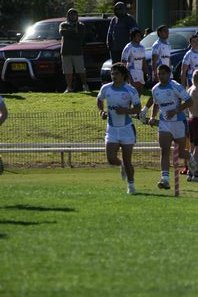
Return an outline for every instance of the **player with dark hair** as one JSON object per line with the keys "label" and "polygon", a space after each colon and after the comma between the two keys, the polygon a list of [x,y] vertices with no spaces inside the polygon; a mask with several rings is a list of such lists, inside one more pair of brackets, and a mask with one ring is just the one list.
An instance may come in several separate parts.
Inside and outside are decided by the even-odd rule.
{"label": "player with dark hair", "polygon": [[131,31],[130,35],[131,39],[131,42],[127,44],[123,50],[122,54],[121,61],[125,64],[129,71],[131,76],[131,83],[137,90],[139,94],[140,96],[145,83],[144,77],[148,74],[148,69],[145,57],[145,50],[144,46],[140,44],[140,42],[142,38],[142,34],[140,30],[141,29],[136,28]]}
{"label": "player with dark hair", "polygon": [[[108,119],[105,139],[106,147],[107,161],[112,165],[120,166],[121,170],[121,174],[123,179],[127,178],[128,185],[127,194],[135,194],[134,179],[134,168],[131,162],[133,147],[136,141],[135,127],[132,123],[131,115],[139,113],[141,108],[139,96],[136,89],[127,83],[129,76],[128,70],[123,63],[114,63],[111,69],[112,82],[103,85],[100,90],[97,97],[97,105],[102,119]],[[122,150],[122,161],[117,157],[120,147]],[[107,111],[104,110],[104,102],[105,98],[107,103]]]}
{"label": "player with dark hair", "polygon": [[[158,66],[163,64],[164,65],[171,66],[170,60],[170,56],[171,48],[169,41],[168,43],[169,31],[167,25],[160,25],[157,29],[158,40],[153,44],[152,49],[152,60],[151,58],[153,82],[156,83],[158,82],[157,69]],[[145,122],[146,116],[148,110],[152,105],[153,103],[153,99],[154,98],[150,97],[147,102],[145,106],[143,107],[139,116],[140,116],[140,120],[144,123]]]}
{"label": "player with dark hair", "polygon": [[189,168],[194,172],[196,170],[197,164],[193,155],[189,153],[189,151],[185,149],[186,139],[185,115],[183,111],[187,108],[192,107],[192,99],[183,86],[170,78],[171,74],[171,70],[169,66],[165,65],[160,65],[157,69],[157,73],[159,82],[153,87],[152,92],[154,105],[153,106],[151,117],[148,123],[152,126],[155,122],[155,118],[158,112],[160,113],[159,118],[159,125],[158,129],[159,137],[159,142],[161,150],[161,179],[157,186],[161,189],[170,189],[169,178],[170,154],[170,150],[173,139],[179,146],[179,157],[188,160],[189,164]]}

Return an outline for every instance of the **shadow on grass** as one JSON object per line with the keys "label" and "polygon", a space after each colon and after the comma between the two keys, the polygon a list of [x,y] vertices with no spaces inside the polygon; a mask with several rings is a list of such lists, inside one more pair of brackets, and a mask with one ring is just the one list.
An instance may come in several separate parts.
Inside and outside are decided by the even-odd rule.
{"label": "shadow on grass", "polygon": [[85,95],[96,98],[98,94],[99,91],[94,90],[92,91],[86,92],[86,93],[82,91],[77,93],[87,94]]}
{"label": "shadow on grass", "polygon": [[36,206],[24,205],[18,204],[20,205],[16,205],[10,206],[0,207],[0,209],[10,209],[21,210],[38,211],[50,211],[67,212],[72,212],[77,211],[74,208],[66,207],[61,208],[57,207],[48,207]]}
{"label": "shadow on grass", "polygon": [[4,233],[0,233],[0,240],[3,239],[7,239],[8,237],[8,235]]}
{"label": "shadow on grass", "polygon": [[32,222],[23,221],[7,220],[0,220],[0,224],[9,224],[14,225],[29,226],[34,225],[49,224],[54,224],[57,222],[55,221],[50,221],[36,222],[32,221]]}
{"label": "shadow on grass", "polygon": [[166,194],[155,193],[141,192],[137,192],[135,193],[139,196],[144,196],[149,197],[149,196],[153,197],[157,197],[170,198],[174,197],[174,195],[169,195],[168,193]]}
{"label": "shadow on grass", "polygon": [[25,100],[26,100],[26,98],[22,96],[16,95],[17,94],[12,95],[8,94],[10,95],[6,94],[2,96],[7,99]]}

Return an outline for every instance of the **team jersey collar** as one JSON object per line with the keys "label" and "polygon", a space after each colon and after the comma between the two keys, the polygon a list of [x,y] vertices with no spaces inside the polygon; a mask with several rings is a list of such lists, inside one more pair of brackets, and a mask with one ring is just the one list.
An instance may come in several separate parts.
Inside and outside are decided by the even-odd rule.
{"label": "team jersey collar", "polygon": [[167,83],[168,84],[163,85],[160,83],[159,82],[159,87],[162,88],[166,88],[170,85],[171,79],[169,79]]}
{"label": "team jersey collar", "polygon": [[161,43],[168,44],[168,40],[166,39],[159,38],[159,40]]}

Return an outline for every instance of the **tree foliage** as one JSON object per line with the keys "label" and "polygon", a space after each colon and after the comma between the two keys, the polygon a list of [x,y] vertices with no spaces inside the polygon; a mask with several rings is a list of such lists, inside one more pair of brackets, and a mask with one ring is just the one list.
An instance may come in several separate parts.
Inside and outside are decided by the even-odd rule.
{"label": "tree foliage", "polygon": [[66,12],[69,8],[74,7],[81,13],[92,13],[99,12],[103,13],[108,12],[112,12],[112,1],[106,0],[45,0],[1,0],[0,5],[0,27],[2,30],[11,29],[16,29],[23,30],[23,27],[34,22],[42,19],[56,17],[60,17],[65,16]]}

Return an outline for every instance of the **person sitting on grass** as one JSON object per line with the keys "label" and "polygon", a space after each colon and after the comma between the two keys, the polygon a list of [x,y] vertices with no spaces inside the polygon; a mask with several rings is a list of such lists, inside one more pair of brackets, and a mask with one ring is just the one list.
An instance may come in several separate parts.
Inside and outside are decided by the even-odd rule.
{"label": "person sitting on grass", "polygon": [[193,155],[189,151],[185,149],[186,140],[185,135],[185,114],[183,111],[187,108],[191,107],[193,103],[192,99],[183,86],[175,81],[170,79],[171,74],[171,70],[169,66],[165,65],[160,65],[157,69],[157,73],[159,81],[153,88],[152,93],[154,103],[151,116],[149,123],[151,126],[155,123],[155,119],[159,110],[159,125],[158,129],[159,141],[161,152],[161,179],[158,183],[158,187],[161,189],[170,189],[169,178],[170,156],[170,152],[172,141],[175,141],[179,146],[179,157],[188,160],[188,165],[192,172],[196,171],[197,164]]}
{"label": "person sitting on grass", "polygon": [[[123,63],[116,63],[112,65],[111,74],[112,82],[102,86],[97,97],[97,105],[102,119],[108,119],[105,139],[107,159],[110,164],[120,166],[122,179],[127,178],[128,184],[127,194],[135,194],[134,179],[134,168],[131,162],[133,147],[136,141],[135,127],[132,123],[131,115],[140,113],[141,105],[138,93],[136,89],[127,83],[129,76],[129,72]],[[117,155],[120,148],[122,149],[122,162]],[[105,98],[107,102],[107,113],[104,109],[104,102]]]}

